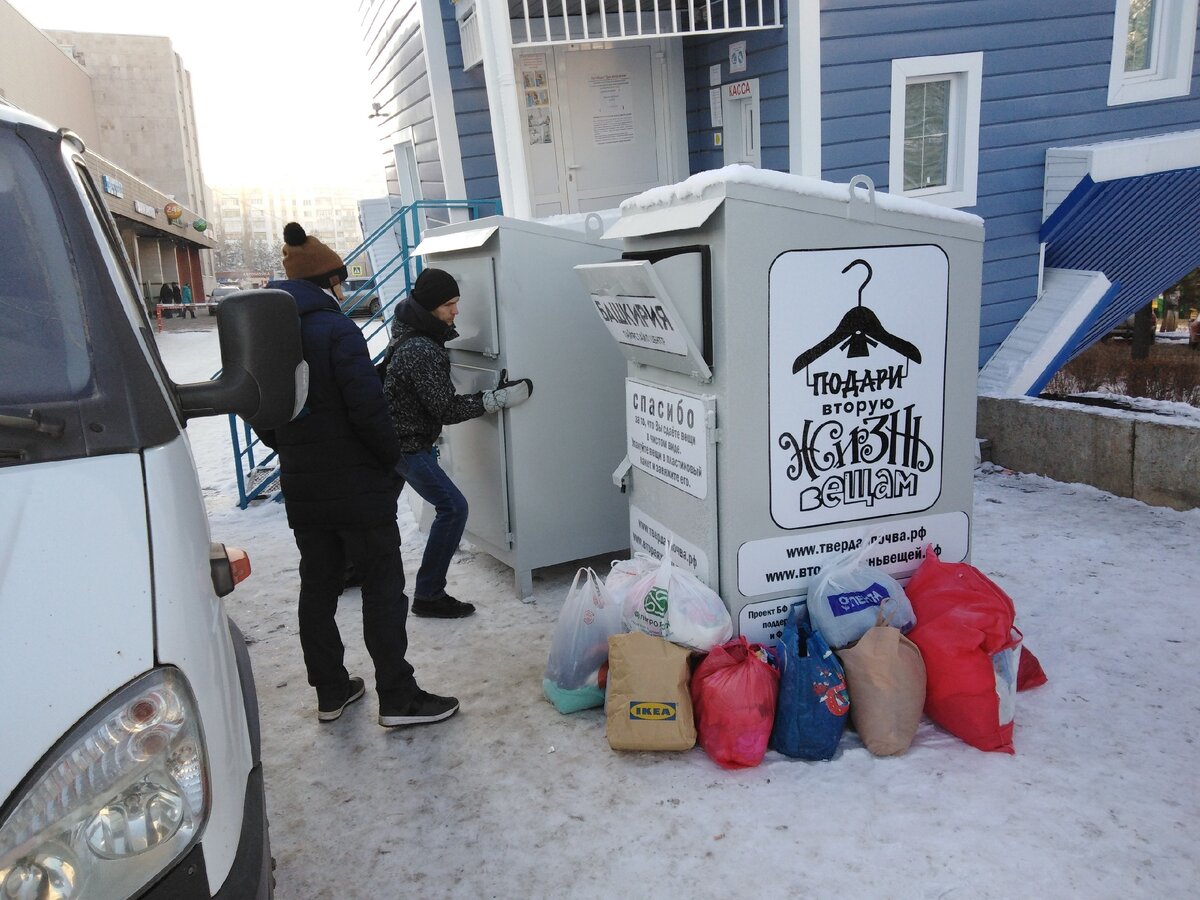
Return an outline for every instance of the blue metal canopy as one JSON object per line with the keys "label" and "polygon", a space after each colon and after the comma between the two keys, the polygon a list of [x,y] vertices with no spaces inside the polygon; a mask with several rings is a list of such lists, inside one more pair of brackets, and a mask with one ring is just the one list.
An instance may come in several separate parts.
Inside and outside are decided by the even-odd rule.
{"label": "blue metal canopy", "polygon": [[1042,225],[1039,238],[1046,244],[1045,261],[1046,267],[1101,271],[1114,285],[1062,349],[1056,364],[1061,365],[1107,334],[1111,329],[1200,265],[1200,166],[1096,182],[1087,174]]}

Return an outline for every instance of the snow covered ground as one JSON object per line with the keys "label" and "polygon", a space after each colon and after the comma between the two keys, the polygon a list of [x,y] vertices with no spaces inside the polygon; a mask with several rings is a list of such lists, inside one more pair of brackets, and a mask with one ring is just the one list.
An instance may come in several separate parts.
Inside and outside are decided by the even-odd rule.
{"label": "snow covered ground", "polygon": [[[972,559],[1016,600],[1019,625],[1049,676],[1049,684],[1019,696],[1013,756],[979,752],[924,721],[912,748],[902,757],[876,759],[848,732],[833,761],[807,764],[770,753],[757,769],[721,770],[698,748],[682,754],[617,753],[607,747],[602,709],[561,716],[541,696],[540,682],[553,626],[575,570],[572,564],[539,571],[531,605],[516,600],[510,570],[484,554],[462,551],[451,569],[451,592],[480,606],[476,616],[462,621],[409,620],[410,657],[423,688],[460,697],[462,712],[444,724],[388,731],[376,725],[370,662],[362,644],[359,593],[347,591],[338,614],[351,670],[368,677],[368,696],[332,725],[319,726],[301,658],[295,612],[297,555],[279,503],[237,510],[227,420],[198,420],[188,426],[216,539],[249,550],[255,572],[226,601],[248,638],[260,694],[269,811],[280,898],[459,898],[816,896],[860,898],[1171,897],[1200,896],[1200,748],[1200,657],[1196,652],[1200,510],[1180,512],[997,468],[977,470]],[[176,380],[206,379],[218,365],[216,332],[168,330],[158,340]],[[401,503],[407,572],[414,574],[424,539]]]}

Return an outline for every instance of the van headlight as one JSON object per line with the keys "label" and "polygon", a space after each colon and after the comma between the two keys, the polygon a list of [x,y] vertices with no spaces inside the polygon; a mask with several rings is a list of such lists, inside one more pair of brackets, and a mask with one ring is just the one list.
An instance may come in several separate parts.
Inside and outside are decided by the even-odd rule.
{"label": "van headlight", "polygon": [[130,896],[150,882],[188,849],[208,816],[209,784],[201,728],[194,698],[183,674],[172,667],[146,673],[105,700],[51,751],[9,803],[0,821],[0,899],[75,900],[79,898]]}

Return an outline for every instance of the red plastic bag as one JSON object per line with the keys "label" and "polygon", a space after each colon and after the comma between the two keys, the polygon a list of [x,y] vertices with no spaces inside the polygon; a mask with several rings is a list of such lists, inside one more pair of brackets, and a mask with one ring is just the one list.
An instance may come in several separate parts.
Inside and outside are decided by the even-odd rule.
{"label": "red plastic bag", "polygon": [[1021,633],[1014,627],[1015,606],[1007,594],[975,567],[965,563],[942,563],[929,547],[923,561],[905,588],[918,622],[907,636],[919,647],[927,669],[925,714],[941,727],[980,750],[1013,753],[1012,735]]}
{"label": "red plastic bag", "polygon": [[773,725],[778,693],[779,672],[766,660],[767,651],[758,644],[750,644],[743,635],[713,648],[699,665],[692,676],[691,691],[697,726],[697,739],[709,756],[723,768],[753,767],[760,763],[766,751]]}
{"label": "red plastic bag", "polygon": [[1026,646],[1022,645],[1017,678],[1017,691],[1022,692],[1045,684],[1048,680],[1037,658]]}

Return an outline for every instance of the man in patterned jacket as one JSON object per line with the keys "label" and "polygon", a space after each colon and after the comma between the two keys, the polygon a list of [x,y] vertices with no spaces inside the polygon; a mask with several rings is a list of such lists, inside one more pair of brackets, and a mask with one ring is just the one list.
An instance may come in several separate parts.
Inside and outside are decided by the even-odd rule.
{"label": "man in patterned jacket", "polygon": [[396,468],[413,490],[436,509],[413,593],[412,613],[421,617],[458,618],[472,615],[475,606],[446,594],[448,566],[464,532],[468,513],[467,500],[439,465],[435,443],[443,427],[517,405],[530,397],[533,387],[531,379],[505,380],[503,372],[496,389],[465,395],[457,394],[452,383],[449,355],[444,344],[458,336],[453,324],[458,314],[459,290],[455,279],[443,270],[431,268],[422,271],[408,297],[398,305],[394,320],[384,391],[400,442],[401,456]]}

